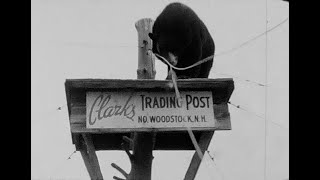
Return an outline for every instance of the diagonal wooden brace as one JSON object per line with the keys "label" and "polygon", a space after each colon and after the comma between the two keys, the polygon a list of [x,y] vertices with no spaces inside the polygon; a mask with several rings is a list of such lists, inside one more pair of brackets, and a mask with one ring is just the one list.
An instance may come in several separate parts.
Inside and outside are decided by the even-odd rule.
{"label": "diagonal wooden brace", "polygon": [[99,163],[92,140],[91,136],[92,135],[83,133],[82,136],[83,140],[81,144],[82,147],[81,147],[80,151],[83,159],[91,180],[103,180],[103,177],[100,168]]}
{"label": "diagonal wooden brace", "polygon": [[[202,160],[199,156],[197,152],[195,152],[192,158],[191,162],[184,178],[184,180],[194,180],[195,177],[199,168],[200,164]],[[207,149],[213,136],[214,132],[215,131],[211,131],[209,132],[202,132],[202,133],[199,140],[198,144],[200,148],[203,155]]]}

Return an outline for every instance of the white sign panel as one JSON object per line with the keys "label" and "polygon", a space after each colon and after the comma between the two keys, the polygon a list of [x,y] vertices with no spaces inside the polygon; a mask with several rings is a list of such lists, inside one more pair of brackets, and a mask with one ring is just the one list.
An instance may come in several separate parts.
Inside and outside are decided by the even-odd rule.
{"label": "white sign panel", "polygon": [[87,92],[86,97],[86,128],[154,128],[189,127],[215,127],[212,93],[211,91],[193,91],[187,92],[181,91],[182,101],[179,101],[176,97],[175,93],[161,92]]}

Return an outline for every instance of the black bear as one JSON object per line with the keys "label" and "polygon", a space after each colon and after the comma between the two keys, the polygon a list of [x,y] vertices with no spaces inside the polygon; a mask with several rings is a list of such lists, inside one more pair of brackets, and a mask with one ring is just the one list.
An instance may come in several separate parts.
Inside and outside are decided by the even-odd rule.
{"label": "black bear", "polygon": [[[171,3],[166,7],[156,19],[153,26],[152,33],[149,33],[149,37],[153,40],[153,46],[152,51],[164,57],[172,64],[177,67],[181,67],[181,68],[189,66],[205,58],[214,54],[215,50],[215,44],[207,28],[200,18],[196,14],[192,9],[185,5],[180,3]],[[175,70],[178,79],[193,78],[208,78],[213,63],[213,59],[202,64],[186,70],[181,71],[179,70]]]}

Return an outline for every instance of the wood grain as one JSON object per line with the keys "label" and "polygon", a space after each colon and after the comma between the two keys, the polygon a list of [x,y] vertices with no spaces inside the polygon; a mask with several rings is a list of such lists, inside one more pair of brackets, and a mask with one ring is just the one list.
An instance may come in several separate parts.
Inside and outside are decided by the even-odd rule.
{"label": "wood grain", "polygon": [[86,167],[91,179],[94,180],[103,180],[103,178],[100,167],[98,159],[96,153],[94,145],[90,134],[82,134],[82,140],[83,138],[82,144],[82,148],[80,151],[86,166]]}

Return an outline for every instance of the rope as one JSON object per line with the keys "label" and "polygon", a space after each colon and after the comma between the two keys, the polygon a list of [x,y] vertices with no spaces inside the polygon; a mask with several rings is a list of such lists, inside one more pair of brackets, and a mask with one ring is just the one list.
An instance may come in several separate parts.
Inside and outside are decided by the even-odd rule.
{"label": "rope", "polygon": [[[175,89],[176,96],[180,103],[181,105],[182,103],[182,98],[178,89],[177,82],[177,78],[176,74],[171,66],[170,65],[170,69],[169,74],[171,75],[171,79],[173,83],[173,85]],[[203,159],[203,153],[202,153],[200,148],[194,135],[192,131],[191,127],[187,126],[186,129],[190,137],[193,144],[198,155],[201,160]]]}
{"label": "rope", "polygon": [[[210,60],[213,60],[214,55],[215,56],[214,54],[203,59],[202,60],[195,63],[189,66],[181,68],[177,67],[174,66],[163,57],[156,53],[154,53],[156,57],[160,58],[162,60],[171,68],[177,70],[186,70],[194,67],[206,62]],[[151,51],[150,49],[149,51]]]}

